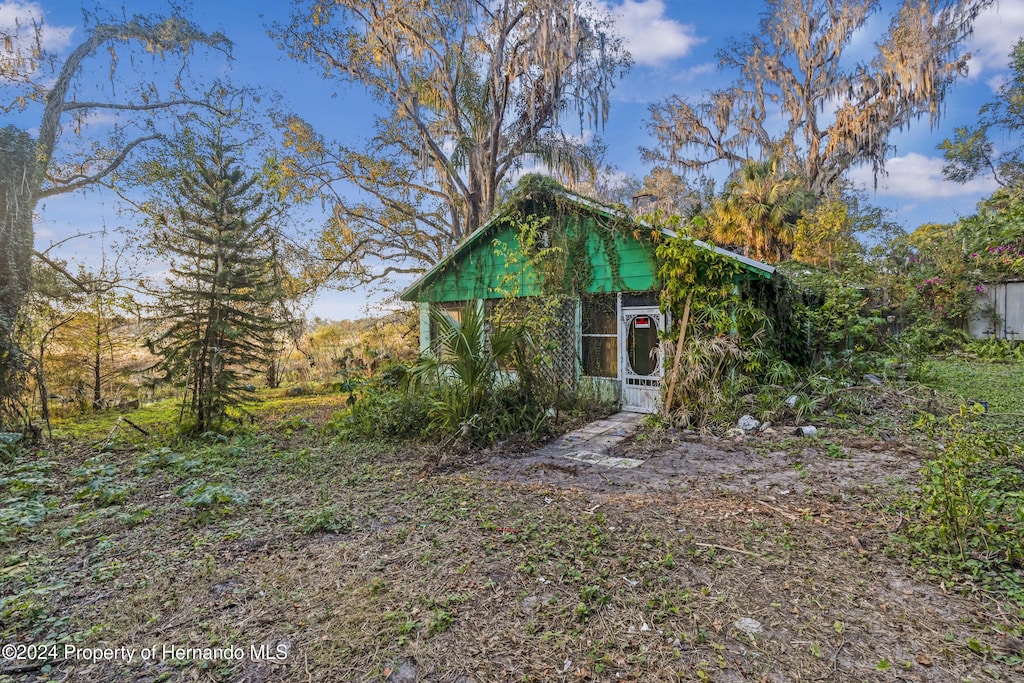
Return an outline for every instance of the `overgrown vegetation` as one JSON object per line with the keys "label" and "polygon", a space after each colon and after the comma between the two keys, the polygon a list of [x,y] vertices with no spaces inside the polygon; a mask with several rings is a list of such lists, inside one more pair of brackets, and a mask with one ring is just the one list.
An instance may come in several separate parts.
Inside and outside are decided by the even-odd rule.
{"label": "overgrown vegetation", "polygon": [[[740,284],[745,277],[756,277],[736,261],[721,255],[683,234],[676,238],[665,240],[658,246],[658,256],[662,265],[659,274],[663,283],[662,307],[680,321],[677,333],[666,340],[670,353],[666,354],[667,373],[663,412],[666,417],[685,426],[705,428],[730,417],[737,398],[750,390],[765,359],[762,349],[768,321],[762,312],[740,296]],[[778,372],[787,372],[779,365]]]}
{"label": "overgrown vegetation", "polygon": [[[890,130],[936,110],[965,63],[957,48],[986,2],[902,4],[875,62],[855,75],[832,70],[812,38],[838,56],[877,3],[769,3],[764,35],[727,53],[749,88],[716,93],[698,111],[680,99],[652,110],[672,163],[694,170],[713,160],[677,157],[690,147],[705,148],[738,167],[723,188],[680,188],[663,168],[660,179],[689,204],[674,238],[617,210],[569,197],[549,178],[528,176],[508,198],[516,248],[494,241],[508,276],[477,302],[432,312],[433,346],[414,360],[419,319],[406,309],[381,324],[318,322],[309,330],[276,308],[292,294],[336,276],[365,282],[410,262],[415,270],[442,257],[492,213],[503,176],[529,152],[574,175],[593,160],[590,151],[554,135],[563,104],[604,117],[608,88],[627,60],[602,18],[547,0],[523,11],[526,29],[489,14],[494,35],[523,35],[522,54],[492,57],[517,95],[501,105],[464,55],[445,52],[484,25],[450,3],[378,3],[438,37],[409,36],[386,19],[364,25],[389,52],[341,51],[351,78],[391,97],[409,65],[459,83],[443,95],[424,77],[408,81],[424,107],[396,107],[364,154],[328,147],[300,118],[285,122],[293,156],[246,175],[227,130],[185,138],[151,170],[165,194],[147,204],[156,253],[172,265],[173,285],[155,301],[161,319],[145,320],[112,274],[69,273],[67,264],[38,255],[50,270],[30,286],[31,209],[39,198],[79,184],[78,174],[51,185],[53,147],[63,102],[49,99],[39,142],[8,126],[0,134],[6,164],[0,174],[0,401],[5,414],[49,422],[49,401],[64,405],[50,434],[0,434],[0,637],[46,645],[147,643],[177,638],[229,644],[255,638],[297,654],[279,669],[177,661],[158,678],[311,676],[310,664],[354,680],[387,679],[404,666],[420,676],[495,679],[740,677],[867,678],[895,667],[929,669],[939,657],[950,678],[1019,675],[1024,593],[1023,347],[988,293],[1024,275],[1024,207],[1020,151],[997,155],[987,130],[1018,130],[1024,47],[1014,51],[1013,76],[973,129],[943,145],[954,180],[993,170],[1002,187],[970,217],[901,234],[843,184],[842,175],[856,160],[884,164]],[[560,430],[582,405],[578,324],[586,297],[622,293],[649,302],[659,284],[663,312],[675,322],[654,351],[666,372],[661,417],[632,443],[644,460],[712,451],[709,470],[642,468],[633,478],[539,455],[501,459]],[[316,194],[323,167],[332,167],[373,201],[338,207],[319,254],[306,256],[299,274],[286,273],[265,182],[277,197]],[[93,45],[140,38],[157,53],[224,44],[188,24],[133,21],[92,32]],[[273,30],[291,47],[334,46],[330,19],[354,18],[352,3],[315,3],[312,34],[300,18]],[[51,658],[0,673],[138,678],[152,671]],[[660,283],[627,286],[620,249],[626,236],[658,252]],[[838,102],[834,146],[818,149],[813,107],[843,91],[865,95],[875,104],[863,111]],[[774,140],[748,97],[776,99],[795,121]],[[731,489],[733,479],[766,463],[786,486]],[[697,122],[714,114],[746,128],[720,147]],[[156,356],[178,403],[140,389]],[[116,144],[86,185],[113,171],[142,138]],[[503,140],[481,141],[522,104],[547,113],[503,128]],[[810,99],[791,100],[788,78],[821,73]],[[473,469],[447,455],[488,447],[495,462]],[[694,238],[718,240],[776,269],[727,256]],[[786,427],[789,433],[736,427],[744,413]],[[740,157],[755,130],[764,158]],[[572,47],[550,21],[572,26],[580,41]],[[809,20],[803,34],[786,29],[790,14]],[[987,327],[988,340],[969,340],[970,323]],[[132,340],[144,333],[153,340],[147,357]],[[171,429],[181,405],[187,438]],[[396,58],[411,43],[415,60]],[[892,631],[879,646],[878,623]]]}
{"label": "overgrown vegetation", "polygon": [[24,418],[19,392],[25,376],[26,366],[18,340],[16,327],[20,310],[31,288],[31,255],[33,240],[32,213],[34,204],[32,183],[38,172],[35,144],[27,133],[12,126],[5,126],[0,131],[0,151],[5,161],[0,172],[0,240],[0,338],[0,427],[10,421]]}
{"label": "overgrown vegetation", "polygon": [[[41,199],[108,183],[135,148],[160,138],[159,123],[170,115],[209,105],[187,76],[187,59],[200,47],[229,52],[231,42],[220,33],[207,34],[177,11],[168,17],[136,16],[101,20],[87,13],[85,32],[78,46],[65,55],[54,54],[43,37],[44,27],[39,19],[16,18],[9,33],[5,28],[4,80],[8,95],[0,109],[6,115],[39,117],[33,135],[11,124],[0,130],[0,146],[5,160],[0,181],[0,254],[0,399],[0,424],[26,423],[32,418],[17,392],[23,389],[25,363],[15,333],[22,306],[30,290],[33,250],[32,214]],[[138,83],[135,78],[124,78],[124,67],[118,69],[119,57],[131,52],[133,44],[142,45],[146,53],[166,59],[180,57],[180,70],[169,69],[167,79]],[[82,121],[97,112],[117,110],[137,129],[131,134],[116,126],[105,139],[84,140]],[[109,56],[109,78],[119,92],[114,103],[109,92],[82,94],[80,87],[96,69],[90,62],[98,54]],[[44,257],[49,266],[60,269],[60,265]]]}
{"label": "overgrown vegetation", "polygon": [[443,311],[436,309],[433,313],[438,332],[436,348],[424,353],[410,371],[410,386],[423,392],[428,403],[429,427],[453,441],[472,443],[489,443],[500,437],[522,433],[530,442],[539,439],[549,428],[547,411],[549,407],[542,399],[550,394],[539,386],[540,376],[530,365],[535,358],[532,340],[521,322],[507,322],[499,318],[488,321],[481,306],[470,304],[462,309],[457,323]]}
{"label": "overgrown vegetation", "polygon": [[[338,439],[327,424],[345,405],[345,395],[269,398],[257,409],[261,430],[254,434],[179,442],[117,443],[99,454],[85,441],[57,442],[50,451],[6,450],[0,527],[5,549],[0,577],[0,634],[9,641],[64,647],[143,647],[169,640],[201,646],[227,644],[247,649],[243,660],[181,660],[168,664],[169,681],[197,676],[227,681],[258,671],[286,680],[307,680],[307,670],[328,669],[344,679],[387,677],[402,669],[423,676],[451,674],[544,681],[570,673],[583,679],[718,676],[823,677],[838,668],[851,678],[871,678],[882,661],[924,676],[939,664],[954,677],[1015,676],[1020,621],[1004,611],[1008,605],[984,594],[958,595],[917,579],[900,559],[879,552],[897,515],[886,507],[896,498],[852,444],[832,447],[843,460],[780,439],[779,467],[807,487],[775,500],[741,492],[716,497],[712,478],[701,477],[696,489],[645,490],[571,479],[558,486],[542,475],[567,476],[558,470],[516,471],[514,460],[471,470],[460,468],[419,476],[428,454],[380,439]],[[117,680],[146,674],[138,656],[133,661],[62,659],[4,662],[0,680],[39,676]],[[828,488],[832,476],[817,475],[826,462],[881,488]],[[287,657],[277,663],[250,657],[249,645],[287,643]],[[772,640],[802,641],[801,647],[775,648]],[[863,552],[842,540],[855,533]],[[7,666],[40,666],[14,675]]]}
{"label": "overgrown vegetation", "polygon": [[1005,435],[980,423],[983,405],[976,403],[964,407],[945,423],[927,414],[919,425],[935,445],[931,459],[923,466],[920,491],[906,502],[913,516],[907,532],[908,541],[918,563],[937,575],[953,582],[968,581],[968,590],[979,588],[1004,592],[1024,608],[1024,448],[1019,441],[1009,442]]}

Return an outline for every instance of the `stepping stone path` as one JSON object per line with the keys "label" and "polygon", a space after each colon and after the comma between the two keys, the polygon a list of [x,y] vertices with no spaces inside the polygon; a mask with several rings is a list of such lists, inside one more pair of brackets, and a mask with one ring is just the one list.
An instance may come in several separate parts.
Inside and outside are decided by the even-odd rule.
{"label": "stepping stone path", "polygon": [[644,415],[640,413],[620,412],[619,413],[591,423],[578,430],[566,434],[535,451],[534,455],[557,456],[590,464],[623,469],[638,468],[645,460],[610,456],[610,452],[638,428]]}

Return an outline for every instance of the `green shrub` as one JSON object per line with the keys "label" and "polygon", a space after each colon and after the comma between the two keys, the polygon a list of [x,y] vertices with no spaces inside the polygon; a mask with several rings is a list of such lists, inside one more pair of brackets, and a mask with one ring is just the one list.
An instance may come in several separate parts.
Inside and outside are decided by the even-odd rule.
{"label": "green shrub", "polygon": [[495,394],[492,409],[487,416],[486,432],[490,441],[516,434],[522,434],[530,441],[537,441],[551,435],[551,422],[548,418],[548,410],[521,385],[517,383],[499,390]]}
{"label": "green shrub", "polygon": [[427,398],[428,427],[452,440],[467,444],[489,443],[506,436],[522,434],[532,441],[547,435],[549,408],[565,408],[571,401],[551,386],[557,382],[537,370],[548,363],[546,356],[551,349],[540,349],[535,346],[524,322],[515,315],[487,317],[482,308],[470,305],[463,309],[458,323],[439,310],[434,316],[439,338],[438,350],[424,353],[409,372],[409,386],[419,388]]}
{"label": "green shrub", "polygon": [[989,339],[973,341],[966,345],[964,350],[975,355],[980,359],[993,361],[1019,362],[1024,360],[1024,343],[1012,342],[1006,339],[989,338]]}
{"label": "green shrub", "polygon": [[495,413],[494,393],[506,384],[506,377],[499,368],[515,363],[529,339],[522,324],[502,325],[488,320],[482,307],[470,303],[463,308],[458,323],[439,309],[432,309],[432,319],[438,330],[438,349],[423,353],[411,370],[411,382],[413,386],[432,389],[435,393],[429,409],[430,426],[438,431],[459,437],[467,441],[476,441],[486,434],[490,419]]}
{"label": "green shrub", "polygon": [[[911,549],[935,571],[947,575],[964,575],[988,588],[998,588],[1006,591],[1017,601],[1024,604],[1024,460],[1024,449],[1010,443],[996,431],[978,429],[971,419],[981,407],[965,408],[949,420],[951,432],[944,448],[936,447],[936,456],[922,467],[920,490],[907,502],[914,519],[907,534]],[[942,437],[937,429],[943,423],[929,415],[924,421],[934,443]]]}
{"label": "green shrub", "polygon": [[378,388],[369,390],[348,409],[337,414],[325,427],[325,432],[335,434],[343,438],[411,438],[421,436],[430,422],[428,414],[430,399],[421,392],[410,391],[394,388]]}

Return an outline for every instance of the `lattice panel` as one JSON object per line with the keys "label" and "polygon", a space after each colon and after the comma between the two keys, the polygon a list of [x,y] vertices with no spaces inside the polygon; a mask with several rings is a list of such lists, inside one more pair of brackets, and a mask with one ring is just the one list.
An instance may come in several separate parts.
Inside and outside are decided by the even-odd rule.
{"label": "lattice panel", "polygon": [[578,359],[576,344],[576,301],[567,297],[532,297],[509,300],[496,300],[488,301],[489,316],[499,315],[506,321],[516,320],[525,323],[540,358],[539,362],[532,367],[540,379],[540,383],[545,390],[550,390],[552,399],[559,395],[563,398],[574,394]]}

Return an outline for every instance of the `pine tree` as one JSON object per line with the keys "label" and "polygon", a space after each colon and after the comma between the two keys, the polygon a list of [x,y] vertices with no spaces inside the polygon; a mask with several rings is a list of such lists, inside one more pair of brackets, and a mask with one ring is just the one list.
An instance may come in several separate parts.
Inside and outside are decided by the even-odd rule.
{"label": "pine tree", "polygon": [[252,399],[250,378],[259,372],[275,344],[275,333],[281,326],[273,314],[274,303],[281,298],[281,285],[276,273],[277,237],[272,218],[273,212],[257,184],[258,176],[245,174],[236,157],[242,145],[226,142],[218,125],[207,138],[189,138],[178,155],[187,170],[179,175],[168,198],[171,207],[160,201],[147,204],[154,228],[154,247],[170,256],[171,267],[168,285],[157,308],[164,323],[161,334],[148,344],[159,357],[164,379],[183,389],[182,415],[190,418],[189,426],[197,433],[223,429],[233,415],[244,414],[244,404]]}

